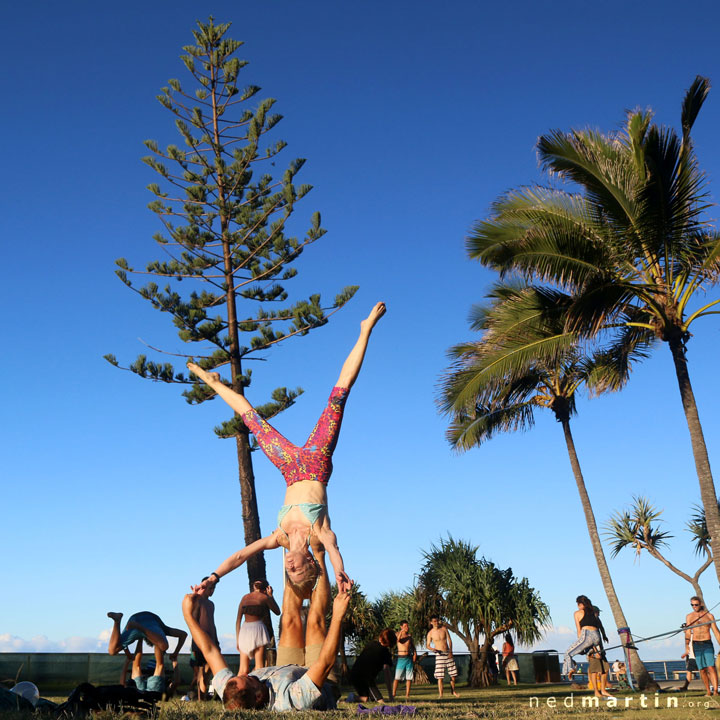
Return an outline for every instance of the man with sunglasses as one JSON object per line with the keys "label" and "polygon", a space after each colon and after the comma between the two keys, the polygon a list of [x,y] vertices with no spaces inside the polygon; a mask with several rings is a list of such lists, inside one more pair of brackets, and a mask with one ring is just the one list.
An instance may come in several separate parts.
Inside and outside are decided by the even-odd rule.
{"label": "man with sunglasses", "polygon": [[718,694],[718,680],[714,658],[714,650],[710,633],[711,628],[716,638],[720,644],[720,632],[717,627],[714,616],[705,607],[701,599],[694,595],[691,599],[692,612],[687,615],[685,626],[685,641],[686,653],[690,652],[690,645],[692,641],[692,648],[700,675],[706,690],[706,695]]}

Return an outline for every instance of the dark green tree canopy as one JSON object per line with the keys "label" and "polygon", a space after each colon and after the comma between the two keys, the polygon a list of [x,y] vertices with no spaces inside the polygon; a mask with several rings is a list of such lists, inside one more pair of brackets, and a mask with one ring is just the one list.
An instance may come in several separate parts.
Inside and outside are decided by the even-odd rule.
{"label": "dark green tree canopy", "polygon": [[[464,541],[457,541],[449,537],[423,553],[424,561],[416,582],[414,616],[424,618],[425,628],[431,615],[436,614],[443,618],[448,629],[463,640],[470,652],[472,664],[471,685],[488,684],[485,659],[494,637],[510,630],[520,643],[530,644],[541,638],[543,627],[550,622],[549,609],[526,578],[515,578],[512,569],[501,569],[485,558],[477,556],[478,548]],[[418,643],[426,641],[423,636]]]}
{"label": "dark green tree canopy", "polygon": [[[148,263],[143,271],[134,268],[123,257],[117,261],[119,278],[156,309],[170,314],[181,340],[197,345],[190,353],[205,370],[231,366],[232,384],[244,388],[250,384],[251,372],[240,368],[242,362],[256,357],[275,344],[294,335],[303,335],[327,322],[328,315],[350,299],[357,288],[346,287],[327,308],[318,293],[290,303],[286,283],[298,274],[292,264],[307,247],[326,234],[315,211],[302,238],[288,233],[288,222],[298,202],[312,189],[309,184],[294,184],[305,160],[291,160],[285,170],[274,177],[278,153],[285,147],[284,141],[265,138],[283,117],[273,111],[275,99],[257,100],[260,87],[240,84],[240,73],[247,63],[236,56],[243,43],[226,37],[230,24],[217,24],[211,19],[193,32],[196,44],[185,46],[182,60],[189,75],[186,80],[172,79],[157,98],[174,116],[181,142],[163,148],[154,140],[145,141],[150,154],[143,161],[160,176],[160,182],[148,185],[155,198],[148,207],[160,218],[163,230],[153,237],[163,252],[162,258]],[[164,382],[193,383],[184,370],[176,370],[171,363],[152,361],[143,354],[128,368],[142,377]],[[278,388],[268,403],[257,408],[262,415],[270,416],[289,406],[300,391]],[[183,393],[190,403],[199,403],[213,396],[205,385],[195,384]],[[233,437],[239,430],[237,417],[216,429],[221,437]],[[145,285],[136,286],[130,275],[151,277]],[[116,365],[114,356],[105,357]]]}

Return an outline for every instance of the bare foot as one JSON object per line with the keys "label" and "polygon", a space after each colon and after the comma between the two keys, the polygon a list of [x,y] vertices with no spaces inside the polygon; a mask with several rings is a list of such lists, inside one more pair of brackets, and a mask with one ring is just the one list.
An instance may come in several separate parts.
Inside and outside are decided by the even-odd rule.
{"label": "bare foot", "polygon": [[386,307],[384,302],[378,302],[373,308],[367,318],[361,322],[361,329],[369,331],[372,330],[379,320],[386,312]]}
{"label": "bare foot", "polygon": [[120,622],[123,616],[123,613],[119,612],[108,612],[107,615],[110,618],[114,621]]}
{"label": "bare foot", "polygon": [[220,382],[221,380],[219,374],[214,372],[208,372],[199,367],[196,363],[189,361],[187,363],[188,369],[207,385],[210,385],[214,382]]}
{"label": "bare foot", "polygon": [[461,696],[455,691],[452,692],[453,697],[459,698]]}

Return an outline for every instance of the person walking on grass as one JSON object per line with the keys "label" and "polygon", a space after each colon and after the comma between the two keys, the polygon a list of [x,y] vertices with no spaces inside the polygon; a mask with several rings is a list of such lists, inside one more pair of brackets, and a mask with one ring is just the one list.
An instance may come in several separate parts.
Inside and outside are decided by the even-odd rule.
{"label": "person walking on grass", "polygon": [[304,446],[300,447],[291,443],[261,417],[245,397],[227,386],[217,373],[209,372],[192,362],[187,364],[190,371],[219,395],[242,419],[267,457],[281,471],[286,483],[285,503],[278,513],[278,527],[274,532],[233,554],[211,574],[210,582],[216,581],[255,554],[282,546],[286,549],[284,564],[287,582],[300,597],[308,598],[318,578],[319,569],[310,549],[310,539],[316,537],[327,551],[334,570],[338,588],[346,589],[348,581],[336,536],[331,527],[328,509],[326,488],[332,471],[332,455],[337,442],[347,397],[360,372],[372,330],[386,311],[385,303],[378,302],[362,323],[359,337],[344,363],[327,405]]}
{"label": "person walking on grass", "polygon": [[126,664],[134,657],[128,646],[138,641],[143,641],[154,647],[155,667],[153,675],[145,680],[139,669],[142,655],[142,644],[138,642],[135,654],[138,662],[133,662],[133,674],[132,678],[139,690],[158,692],[165,692],[164,659],[169,646],[167,636],[178,638],[177,645],[169,657],[173,664],[176,664],[178,655],[188,635],[185,631],[167,626],[155,613],[144,611],[130,615],[124,630],[120,630],[123,613],[117,612],[108,612],[107,616],[114,622],[109,642],[108,651],[110,655],[116,655],[124,650],[126,657]]}
{"label": "person walking on grass", "polygon": [[452,694],[455,698],[460,697],[455,688],[455,680],[458,674],[452,651],[452,641],[449,632],[437,615],[433,615],[430,619],[431,628],[427,635],[426,646],[428,651],[436,653],[434,677],[438,680],[438,697],[443,698],[443,687],[445,672],[449,674]]}

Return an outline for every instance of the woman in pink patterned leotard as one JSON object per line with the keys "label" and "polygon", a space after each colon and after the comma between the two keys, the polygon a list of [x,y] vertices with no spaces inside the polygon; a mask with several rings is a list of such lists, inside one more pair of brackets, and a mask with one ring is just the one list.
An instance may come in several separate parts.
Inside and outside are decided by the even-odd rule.
{"label": "woman in pink patterned leotard", "polygon": [[288,581],[297,593],[307,597],[316,581],[318,569],[309,547],[319,541],[328,552],[339,588],[349,587],[349,581],[328,516],[326,487],[332,471],[332,455],[337,443],[346,398],[360,371],[372,329],[386,311],[385,304],[381,302],[376,304],[366,319],[362,321],[360,335],[344,364],[337,382],[331,393],[328,403],[306,443],[302,447],[294,445],[258,415],[247,399],[224,384],[217,373],[207,372],[194,363],[188,362],[188,369],[217,393],[243,420],[268,458],[281,472],[286,482],[285,504],[280,510],[277,529],[271,534],[249,545],[226,559],[206,582],[216,582],[219,578],[238,567],[254,554],[281,546],[285,547],[285,569]]}

